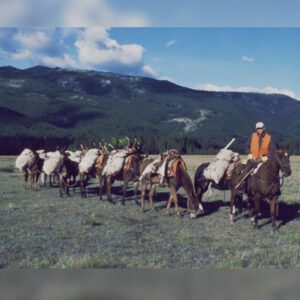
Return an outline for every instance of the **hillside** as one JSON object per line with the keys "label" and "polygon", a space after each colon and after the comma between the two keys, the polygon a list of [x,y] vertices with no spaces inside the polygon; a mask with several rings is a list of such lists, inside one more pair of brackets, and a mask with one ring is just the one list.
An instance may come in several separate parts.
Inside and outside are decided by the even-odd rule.
{"label": "hillside", "polygon": [[169,148],[177,148],[184,153],[204,153],[213,152],[226,144],[233,136],[237,138],[234,148],[238,151],[244,151],[244,145],[256,122],[261,120],[265,122],[270,133],[280,142],[286,141],[292,146],[294,154],[300,150],[300,119],[300,102],[287,96],[250,93],[239,93],[198,91],[179,86],[170,82],[140,77],[92,71],[78,71],[38,66],[23,70],[10,67],[0,67],[0,154],[17,154],[23,147],[50,148],[57,144],[67,144],[74,147],[81,143],[89,145],[102,139],[108,140],[125,135],[132,137],[136,136],[144,143],[144,150],[153,153]]}

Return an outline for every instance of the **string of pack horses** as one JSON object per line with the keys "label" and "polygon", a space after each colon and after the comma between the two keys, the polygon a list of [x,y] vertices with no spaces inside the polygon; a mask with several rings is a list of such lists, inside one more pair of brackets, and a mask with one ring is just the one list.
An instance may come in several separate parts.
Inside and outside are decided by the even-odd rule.
{"label": "string of pack horses", "polygon": [[[220,150],[213,161],[201,164],[196,170],[193,181],[188,173],[186,164],[179,151],[171,149],[160,154],[155,158],[142,153],[142,145],[135,139],[132,143],[128,137],[121,147],[115,147],[108,143],[100,144],[90,149],[80,144],[80,150],[74,151],[58,148],[53,152],[47,152],[40,150],[24,149],[16,160],[16,168],[23,172],[25,188],[37,189],[48,184],[52,187],[54,180],[58,182],[60,197],[70,196],[70,188],[80,187],[81,198],[87,198],[87,185],[90,178],[98,178],[99,186],[98,196],[102,201],[104,192],[108,201],[114,204],[111,189],[114,182],[119,181],[123,182],[123,190],[121,202],[124,206],[129,182],[133,183],[135,201],[145,213],[145,199],[148,194],[150,209],[155,209],[153,200],[155,192],[158,187],[167,187],[171,190],[165,211],[170,215],[171,206],[174,201],[176,214],[180,217],[181,213],[179,208],[177,190],[182,187],[186,193],[187,201],[187,208],[191,218],[195,219],[204,213],[205,202],[203,198],[205,192],[211,194],[212,189],[231,190],[230,205],[230,222],[234,223],[236,216],[242,213],[245,201],[253,228],[258,228],[258,219],[260,215],[260,204],[263,199],[269,199],[272,228],[276,230],[276,218],[278,214],[278,199],[280,195],[284,177],[288,177],[292,173],[287,149],[279,146],[275,147],[271,137],[266,131],[263,123],[258,121],[254,132],[250,135],[247,146],[250,155],[245,159],[241,159],[239,154],[229,149],[235,140],[230,141],[224,148]],[[138,198],[139,185],[141,187],[140,196],[140,202]]]}

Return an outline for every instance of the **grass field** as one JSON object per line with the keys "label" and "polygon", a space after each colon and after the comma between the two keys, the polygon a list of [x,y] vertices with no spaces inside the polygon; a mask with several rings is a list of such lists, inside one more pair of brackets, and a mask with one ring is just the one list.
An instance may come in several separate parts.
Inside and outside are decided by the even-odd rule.
{"label": "grass field", "polygon": [[[168,196],[168,189],[159,189],[155,197],[155,205],[158,211],[149,211],[142,213],[140,207],[129,197],[124,208],[118,201],[121,191],[119,182],[113,189],[116,205],[109,204],[105,200],[100,201],[94,192],[97,188],[96,181],[91,181],[88,198],[81,199],[78,188],[70,198],[59,198],[57,188],[46,188],[36,191],[23,189],[21,173],[14,169],[14,157],[0,157],[0,267],[5,268],[179,268],[289,268],[300,267],[300,221],[299,217],[300,203],[299,187],[300,183],[300,157],[291,157],[293,175],[285,180],[280,201],[279,230],[273,232],[269,223],[256,230],[252,230],[249,219],[242,216],[233,226],[229,222],[229,193],[215,191],[205,205],[207,213],[192,221],[186,212],[181,219],[174,214],[169,217],[165,215],[165,207]],[[196,168],[200,163],[212,160],[211,156],[185,156],[189,171],[193,177]],[[268,206],[265,205],[263,219],[259,221],[261,225],[267,222]],[[184,191],[180,190],[181,197],[182,211],[185,211]],[[132,196],[131,189],[128,196]]]}

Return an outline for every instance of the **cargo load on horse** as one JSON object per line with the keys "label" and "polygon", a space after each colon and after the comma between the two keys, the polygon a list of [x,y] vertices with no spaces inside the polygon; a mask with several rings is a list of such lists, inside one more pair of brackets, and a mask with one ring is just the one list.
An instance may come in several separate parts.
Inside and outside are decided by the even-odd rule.
{"label": "cargo load on horse", "polygon": [[83,157],[80,163],[79,164],[79,169],[80,173],[89,173],[90,170],[94,167],[99,155],[99,149],[93,148],[91,149],[89,149]]}
{"label": "cargo load on horse", "polygon": [[158,175],[160,179],[160,184],[163,184],[165,178],[168,177],[173,177],[176,172],[176,169],[179,163],[182,163],[185,169],[186,169],[186,167],[185,163],[182,159],[179,152],[175,149],[171,149],[163,153],[145,168],[139,179],[141,182],[145,177],[149,178],[153,175]]}
{"label": "cargo load on horse", "polygon": [[120,172],[122,170],[125,163],[125,161],[129,154],[130,149],[125,149],[121,150],[113,150],[110,154],[102,173],[103,176],[114,176]]}
{"label": "cargo load on horse", "polygon": [[240,157],[238,153],[232,151],[232,150],[228,149],[234,140],[234,138],[227,146],[219,151],[219,152],[216,156],[215,160],[210,163],[203,172],[203,174],[206,179],[214,181],[217,185],[220,181],[224,176],[227,171],[227,173],[230,178],[230,172],[238,161],[240,161]]}

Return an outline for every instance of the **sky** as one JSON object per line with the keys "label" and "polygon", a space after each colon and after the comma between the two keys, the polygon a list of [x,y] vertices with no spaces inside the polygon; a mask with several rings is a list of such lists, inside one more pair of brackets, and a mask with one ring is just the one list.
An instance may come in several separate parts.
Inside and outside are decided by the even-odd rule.
{"label": "sky", "polygon": [[10,65],[22,69],[37,65],[77,69],[88,69],[151,77],[163,80],[168,80],[180,85],[196,89],[223,91],[241,91],[285,94],[300,100],[300,28],[156,28],[152,27],[134,28],[118,28],[90,27],[88,28],[0,28],[0,66]]}
{"label": "sky", "polygon": [[300,25],[300,1],[296,0],[187,0],[183,1],[175,0],[64,0],[0,0],[0,26],[36,26],[85,27],[94,26],[117,27],[147,26],[170,27],[205,27],[209,26],[232,27],[267,27],[294,27]]}
{"label": "sky", "polygon": [[189,0],[183,1],[171,0],[32,0],[0,0],[0,65],[10,65],[20,68],[26,68],[37,64],[77,69],[90,69],[165,79],[190,88],[210,90],[262,92],[269,93],[283,93],[300,100],[299,68],[300,18],[300,1],[296,0]]}

